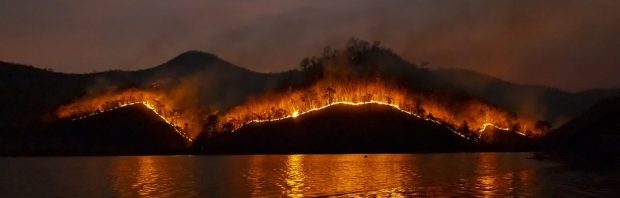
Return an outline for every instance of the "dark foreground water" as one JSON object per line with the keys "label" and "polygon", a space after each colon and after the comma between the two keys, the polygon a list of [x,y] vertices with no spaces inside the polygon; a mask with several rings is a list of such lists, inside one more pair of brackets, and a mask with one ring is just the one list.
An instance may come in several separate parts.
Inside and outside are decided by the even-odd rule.
{"label": "dark foreground water", "polygon": [[241,156],[141,156],[119,157],[58,157],[0,158],[0,197],[221,197],[340,196],[347,197],[354,196],[469,196],[484,197],[507,196],[534,196],[557,197],[591,196],[616,197],[620,194],[620,175],[617,168],[575,167],[556,162],[532,160],[530,153],[458,153],[454,154],[396,154],[358,155],[263,155]]}

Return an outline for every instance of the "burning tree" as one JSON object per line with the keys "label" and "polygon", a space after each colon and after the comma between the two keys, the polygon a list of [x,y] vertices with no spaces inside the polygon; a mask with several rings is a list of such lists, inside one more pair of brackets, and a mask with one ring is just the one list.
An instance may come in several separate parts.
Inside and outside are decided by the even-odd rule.
{"label": "burning tree", "polygon": [[324,98],[328,99],[327,100],[327,104],[332,104],[334,101],[334,94],[336,93],[336,89],[335,91],[332,87],[328,87],[325,89],[325,93]]}

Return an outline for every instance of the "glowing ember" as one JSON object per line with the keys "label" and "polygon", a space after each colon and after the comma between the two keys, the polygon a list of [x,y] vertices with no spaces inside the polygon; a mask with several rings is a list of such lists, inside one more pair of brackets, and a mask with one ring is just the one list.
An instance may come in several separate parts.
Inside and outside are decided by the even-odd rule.
{"label": "glowing ember", "polygon": [[298,117],[299,115],[299,111],[294,111],[291,116],[294,118]]}

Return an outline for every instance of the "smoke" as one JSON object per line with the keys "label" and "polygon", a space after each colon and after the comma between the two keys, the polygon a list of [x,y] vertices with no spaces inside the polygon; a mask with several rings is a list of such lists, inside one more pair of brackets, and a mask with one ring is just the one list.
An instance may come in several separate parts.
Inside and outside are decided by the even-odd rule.
{"label": "smoke", "polygon": [[572,90],[600,87],[619,87],[620,81],[614,75],[620,72],[620,40],[619,35],[620,2],[612,0],[582,1],[574,0],[552,0],[548,1],[526,0],[420,1],[394,0],[378,3],[372,0],[350,1],[195,1],[82,1],[78,3],[64,0],[49,1],[9,0],[0,2],[0,23],[4,30],[0,34],[0,43],[4,44],[0,52],[0,59],[51,67],[58,71],[73,72],[89,72],[93,70],[148,68],[159,64],[181,52],[191,49],[196,49],[214,53],[232,62],[258,71],[269,72],[288,70],[296,66],[301,58],[318,52],[324,45],[340,46],[351,36],[380,41],[411,61],[422,60],[429,61],[432,67],[455,67],[471,69],[521,83],[537,83]]}

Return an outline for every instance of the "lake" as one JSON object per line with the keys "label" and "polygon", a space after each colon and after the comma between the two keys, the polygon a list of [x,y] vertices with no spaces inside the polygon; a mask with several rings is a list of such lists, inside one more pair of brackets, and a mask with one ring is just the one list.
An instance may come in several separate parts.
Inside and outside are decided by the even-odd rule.
{"label": "lake", "polygon": [[556,197],[593,196],[610,197],[620,195],[620,174],[617,168],[585,168],[571,166],[556,162],[530,159],[532,153],[449,153],[445,154],[368,154],[304,155],[242,155],[220,156],[132,156],[110,157],[34,157],[0,158],[0,197],[249,197],[305,197],[328,196],[342,197],[369,196],[422,196],[443,197],[447,196],[474,197],[516,196],[525,197],[535,196]]}

